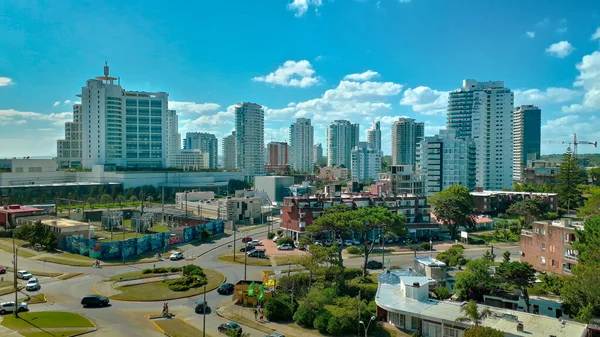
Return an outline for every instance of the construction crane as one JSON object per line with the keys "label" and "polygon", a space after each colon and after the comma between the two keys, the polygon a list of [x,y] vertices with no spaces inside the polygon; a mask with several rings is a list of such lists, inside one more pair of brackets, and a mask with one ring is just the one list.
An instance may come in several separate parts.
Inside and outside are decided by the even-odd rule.
{"label": "construction crane", "polygon": [[577,139],[577,136],[574,132],[573,136],[573,140],[564,141],[556,140],[545,140],[541,141],[544,143],[559,144],[569,144],[569,150],[571,146],[572,143],[573,145],[573,152],[575,156],[577,155],[578,151],[578,145],[582,144],[585,145],[593,145],[596,149],[599,142],[595,141],[581,141]]}

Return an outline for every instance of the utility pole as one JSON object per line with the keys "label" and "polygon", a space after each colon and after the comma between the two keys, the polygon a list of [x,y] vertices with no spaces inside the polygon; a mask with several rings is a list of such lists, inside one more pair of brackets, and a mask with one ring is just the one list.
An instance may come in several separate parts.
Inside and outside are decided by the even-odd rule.
{"label": "utility pole", "polygon": [[232,220],[233,237],[234,236],[233,243],[233,247],[234,253],[233,251],[234,257],[234,263],[236,260],[236,233],[235,224]]}
{"label": "utility pole", "polygon": [[358,295],[359,299],[358,312],[358,320],[359,318],[358,331],[357,336],[360,337],[361,333],[360,332],[361,325],[360,324],[360,320],[361,310],[360,306],[361,296],[361,290],[359,290],[359,294]]}
{"label": "utility pole", "polygon": [[382,270],[385,269],[385,236],[384,238],[385,229],[384,231],[382,227],[381,229],[381,233],[382,247]]}
{"label": "utility pole", "polygon": [[[14,268],[13,272],[14,276],[15,301],[14,315],[16,319],[18,316],[18,310],[19,306],[18,297],[18,290],[17,275],[18,267],[17,260],[18,248],[15,244],[15,240],[14,233],[13,231],[12,244],[13,242],[13,248]],[[11,228],[10,223],[10,217],[11,216],[7,215],[7,220],[8,228]]]}
{"label": "utility pole", "polygon": [[164,225],[165,220],[164,215],[164,209],[165,203],[164,205],[165,195],[165,189],[163,185],[161,194],[162,212],[161,216],[162,222],[161,220],[161,225]]}
{"label": "utility pole", "polygon": [[188,210],[187,208],[188,204],[187,199],[187,195],[188,191],[186,189],[185,194],[185,226],[189,225],[188,224]]}
{"label": "utility pole", "polygon": [[204,296],[203,294],[204,300],[203,319],[203,330],[202,328],[203,333],[203,337],[206,337],[206,311],[208,306],[206,300],[206,285],[204,285]]}
{"label": "utility pole", "polygon": [[291,262],[289,258],[288,259],[288,277],[290,277],[291,269]]}
{"label": "utility pole", "polygon": [[245,244],[244,255],[244,280],[247,280],[247,257],[248,243],[247,240]]}

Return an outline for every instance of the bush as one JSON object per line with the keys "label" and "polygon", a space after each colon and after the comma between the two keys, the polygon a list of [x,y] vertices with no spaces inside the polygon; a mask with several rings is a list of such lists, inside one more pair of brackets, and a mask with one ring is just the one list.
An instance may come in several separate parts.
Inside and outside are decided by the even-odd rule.
{"label": "bush", "polygon": [[479,326],[474,326],[467,329],[464,333],[464,337],[504,337],[504,332],[489,327]]}
{"label": "bush", "polygon": [[277,241],[277,244],[279,245],[288,244],[292,244],[292,246],[294,242],[292,238],[286,237],[288,238],[282,238]]}
{"label": "bush", "polygon": [[313,324],[314,328],[319,330],[319,332],[323,334],[328,332],[327,331],[328,322],[331,316],[331,313],[327,311],[323,311],[316,317]]}
{"label": "bush", "polygon": [[293,316],[294,321],[300,326],[308,328],[313,327],[314,322],[318,312],[307,306],[300,305],[296,311]]}
{"label": "bush", "polygon": [[546,220],[555,220],[559,218],[559,214],[555,212],[546,212],[544,216]]}
{"label": "bush", "polygon": [[424,250],[430,250],[432,249],[432,245],[427,242],[422,242],[421,244],[421,248]]}
{"label": "bush", "polygon": [[142,274],[149,274],[153,273],[153,269],[144,269],[142,272]]}
{"label": "bush", "polygon": [[346,268],[345,271],[345,278],[348,279],[354,279],[358,277],[362,277],[362,269],[360,268]]}
{"label": "bush", "polygon": [[268,239],[271,240],[275,237],[275,233],[271,232],[269,232],[267,236]]}
{"label": "bush", "polygon": [[277,229],[277,235],[280,236],[283,234],[283,230],[279,229],[278,231]]}
{"label": "bush", "polygon": [[180,267],[171,267],[169,268],[170,272],[179,272],[183,269]]}
{"label": "bush", "polygon": [[399,266],[391,266],[391,267],[387,269],[392,270],[400,270],[403,268]]}
{"label": "bush", "polygon": [[484,244],[487,242],[484,239],[476,237],[470,237],[468,238],[469,244],[478,245]]}
{"label": "bush", "polygon": [[173,291],[186,291],[191,288],[195,288],[200,287],[208,283],[205,277],[191,277],[187,276],[178,279],[167,282],[169,289]]}
{"label": "bush", "polygon": [[442,300],[442,301],[450,298],[452,296],[446,286],[440,286],[435,289],[434,293],[436,296],[438,300]]}
{"label": "bush", "polygon": [[361,253],[361,249],[356,246],[350,246],[346,248],[346,251],[350,254],[359,254]]}
{"label": "bush", "polygon": [[157,274],[160,273],[167,273],[169,272],[169,268],[161,267],[159,268],[157,268],[153,269],[153,273]]}
{"label": "bush", "polygon": [[276,322],[281,321],[287,321],[292,320],[294,308],[291,303],[291,297],[286,294],[282,294],[268,300],[265,304],[264,311],[266,318],[270,321]]}
{"label": "bush", "polygon": [[[203,271],[202,268],[196,265],[187,265],[183,267],[183,274],[184,276],[188,276],[205,277],[206,276]],[[178,269],[181,270],[181,268]]]}

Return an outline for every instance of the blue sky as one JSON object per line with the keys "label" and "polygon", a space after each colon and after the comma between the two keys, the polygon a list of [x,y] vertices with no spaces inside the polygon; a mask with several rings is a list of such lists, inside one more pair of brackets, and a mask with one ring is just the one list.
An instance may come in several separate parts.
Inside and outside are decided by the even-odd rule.
{"label": "blue sky", "polygon": [[[389,126],[400,116],[409,116],[426,123],[426,134],[432,134],[445,125],[446,92],[461,86],[463,79],[502,80],[515,92],[516,104],[535,104],[542,108],[543,139],[566,140],[576,131],[580,140],[600,140],[600,8],[596,0],[566,1],[557,0],[453,1],[431,0],[330,0],[144,1],[31,1],[9,0],[0,2],[0,138],[3,144],[0,156],[51,155],[56,153],[55,140],[63,136],[63,123],[71,117],[71,105],[87,79],[101,74],[104,61],[108,60],[113,76],[119,76],[125,90],[169,91],[170,107],[179,110],[181,134],[190,131],[215,132],[220,139],[233,129],[232,104],[243,101],[256,102],[266,107],[265,141],[287,139],[289,124],[297,117],[311,117],[315,126],[315,141],[325,143],[326,126],[331,120],[344,118],[361,124],[361,136],[374,120],[382,120],[384,152],[390,153]],[[543,144],[542,153],[563,153],[567,146]],[[581,146],[580,152],[599,152],[593,148]]]}

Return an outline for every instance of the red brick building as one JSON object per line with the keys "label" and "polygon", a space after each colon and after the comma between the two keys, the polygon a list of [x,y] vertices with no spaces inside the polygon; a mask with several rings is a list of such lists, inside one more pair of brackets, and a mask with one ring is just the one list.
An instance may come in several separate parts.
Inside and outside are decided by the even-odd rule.
{"label": "red brick building", "polygon": [[9,223],[12,228],[16,225],[16,218],[22,217],[40,215],[44,214],[45,210],[28,206],[16,205],[8,205],[0,207],[0,225],[6,228]]}
{"label": "red brick building", "polygon": [[583,224],[573,224],[570,219],[562,219],[559,221],[538,221],[533,223],[532,230],[522,230],[520,240],[521,262],[529,262],[536,270],[561,275],[567,275],[571,274],[571,267],[579,261],[577,257],[578,253],[572,248],[571,243],[576,240],[575,233],[576,229],[583,229]]}
{"label": "red brick building", "polygon": [[556,193],[539,193],[525,192],[503,191],[495,191],[477,190],[470,193],[473,198],[476,212],[483,213],[504,213],[509,206],[519,201],[527,199],[538,198],[546,200],[550,204],[549,212],[558,212],[558,197]]}

